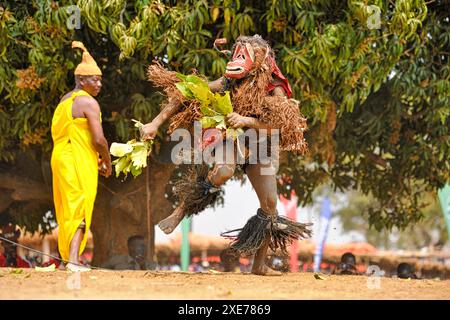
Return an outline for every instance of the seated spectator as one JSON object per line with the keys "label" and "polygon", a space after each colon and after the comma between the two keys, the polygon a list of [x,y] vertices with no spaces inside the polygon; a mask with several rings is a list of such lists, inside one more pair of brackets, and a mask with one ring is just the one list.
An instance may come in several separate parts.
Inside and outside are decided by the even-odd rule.
{"label": "seated spectator", "polygon": [[408,278],[414,279],[418,279],[418,277],[413,273],[413,269],[411,265],[407,263],[400,263],[397,268],[397,277],[403,279],[410,279]]}
{"label": "seated spectator", "polygon": [[225,272],[240,272],[239,261],[239,254],[237,254],[234,250],[230,248],[225,248],[220,254],[220,260],[222,265]]}
{"label": "seated spectator", "polygon": [[266,260],[266,264],[271,268],[274,270],[282,272],[289,272],[290,267],[289,264],[288,256],[281,256],[273,254],[274,255],[269,255]]}
{"label": "seated spectator", "polygon": [[356,259],[355,257],[352,253],[349,252],[345,253],[341,256],[341,261],[335,270],[333,270],[332,274],[347,275],[359,275],[359,274],[356,268]]}
{"label": "seated spectator", "polygon": [[[16,245],[7,241],[1,241],[4,249],[4,253],[0,255],[0,267],[28,268],[31,268],[31,264],[18,255]],[[20,230],[16,230],[16,226],[12,223],[8,223],[1,227],[0,235],[4,238],[17,243],[20,236]]]}
{"label": "seated spectator", "polygon": [[140,236],[133,236],[128,239],[128,255],[120,255],[114,256],[108,261],[102,265],[102,268],[117,270],[154,270],[156,265],[149,262],[145,260],[146,252],[146,248],[145,244],[144,237]]}

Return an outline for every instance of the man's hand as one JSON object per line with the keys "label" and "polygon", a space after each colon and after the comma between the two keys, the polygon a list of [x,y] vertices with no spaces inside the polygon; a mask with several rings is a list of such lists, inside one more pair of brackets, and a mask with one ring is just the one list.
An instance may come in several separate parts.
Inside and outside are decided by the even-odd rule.
{"label": "man's hand", "polygon": [[233,129],[237,129],[245,127],[254,129],[258,130],[262,129],[267,130],[267,131],[270,135],[273,128],[269,125],[253,117],[248,117],[242,116],[237,113],[234,112],[227,115],[226,119],[228,123]]}
{"label": "man's hand", "polygon": [[99,167],[99,171],[100,175],[101,175],[105,177],[109,177],[110,176],[112,172],[112,168],[111,163],[103,160],[104,159],[99,158],[98,163]]}
{"label": "man's hand", "polygon": [[248,127],[249,125],[248,117],[246,117],[242,116],[237,113],[234,112],[229,114],[226,117],[226,119],[229,125],[234,129],[242,128],[244,127]]}
{"label": "man's hand", "polygon": [[154,139],[158,131],[158,126],[152,122],[147,124],[146,124],[140,128],[140,131],[141,139],[144,140]]}

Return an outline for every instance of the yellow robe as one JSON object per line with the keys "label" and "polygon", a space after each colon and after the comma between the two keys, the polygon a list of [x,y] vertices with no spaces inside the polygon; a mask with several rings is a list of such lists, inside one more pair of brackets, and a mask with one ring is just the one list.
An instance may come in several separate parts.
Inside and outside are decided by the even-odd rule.
{"label": "yellow robe", "polygon": [[82,96],[91,96],[86,92],[80,89],[58,105],[53,116],[51,129],[54,146],[51,161],[53,181],[53,193],[57,222],[59,226],[58,239],[58,246],[62,259],[67,261],[69,257],[70,244],[79,225],[84,220],[86,224],[86,231],[79,250],[80,255],[85,249],[88,231],[91,225],[93,209],[97,191],[98,177],[98,154],[92,142],[92,138],[86,118],[72,118],[72,107],[75,97]]}

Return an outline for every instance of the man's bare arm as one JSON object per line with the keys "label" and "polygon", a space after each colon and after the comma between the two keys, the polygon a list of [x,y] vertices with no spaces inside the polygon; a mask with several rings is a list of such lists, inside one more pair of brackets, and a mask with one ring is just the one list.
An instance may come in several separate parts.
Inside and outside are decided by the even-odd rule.
{"label": "man's bare arm", "polygon": [[[170,100],[166,107],[156,116],[152,122],[154,126],[160,127],[163,124],[171,117],[179,111],[181,104],[178,100],[172,99],[174,100]],[[218,92],[222,89],[223,83],[223,77],[219,78],[219,79],[212,81],[208,83],[209,87],[212,92]]]}
{"label": "man's bare arm", "polygon": [[181,104],[178,100],[173,99],[168,102],[168,103],[164,109],[154,118],[152,122],[157,126],[159,127],[164,123],[171,117],[179,111]]}
{"label": "man's bare arm", "polygon": [[247,127],[259,130],[260,129],[265,129],[268,131],[269,135],[270,133],[273,128],[268,124],[255,118],[251,117],[246,117],[246,125]]}
{"label": "man's bare arm", "polygon": [[169,101],[165,108],[149,123],[145,124],[140,130],[141,135],[141,139],[147,140],[148,139],[154,139],[158,131],[159,127],[180,110],[181,104],[178,100],[173,99]]}
{"label": "man's bare arm", "polygon": [[264,129],[270,134],[272,129],[275,129],[268,124],[256,118],[252,117],[245,117],[233,112],[226,117],[226,119],[230,126],[235,129],[247,127],[245,128],[252,128],[257,130]]}
{"label": "man's bare arm", "polygon": [[82,103],[82,109],[84,114],[88,121],[89,127],[92,137],[92,141],[96,150],[99,154],[103,162],[106,166],[105,176],[109,176],[111,173],[111,160],[109,152],[108,142],[104,136],[103,129],[100,120],[100,107],[98,103],[95,99],[88,97],[79,97],[83,99],[80,103]]}
{"label": "man's bare arm", "polygon": [[222,90],[224,77],[222,77],[218,79],[207,83],[211,91],[215,93],[216,92],[220,92]]}

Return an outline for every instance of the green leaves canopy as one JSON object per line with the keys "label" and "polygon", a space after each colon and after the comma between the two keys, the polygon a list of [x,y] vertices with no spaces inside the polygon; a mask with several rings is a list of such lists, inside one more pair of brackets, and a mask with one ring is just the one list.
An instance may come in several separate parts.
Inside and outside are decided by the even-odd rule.
{"label": "green leaves canopy", "polygon": [[[288,157],[279,174],[291,177],[280,189],[286,193],[294,187],[304,204],[311,200],[312,191],[321,184],[331,182],[335,188],[344,190],[354,188],[373,194],[377,201],[370,210],[371,222],[386,228],[395,225],[404,226],[421,218],[421,204],[411,186],[418,183],[433,191],[448,181],[449,163],[449,48],[450,39],[448,1],[399,0],[394,3],[390,1],[291,0],[243,1],[220,0],[150,1],[101,0],[59,1],[44,0],[26,2],[4,1],[0,11],[0,158],[4,166],[14,166],[13,159],[18,147],[33,153],[48,153],[51,149],[49,128],[52,115],[60,97],[73,86],[72,71],[80,59],[80,54],[70,49],[71,40],[82,40],[104,71],[103,91],[99,98],[103,114],[104,125],[109,141],[128,141],[131,133],[129,119],[151,120],[159,110],[161,95],[145,81],[145,67],[154,59],[166,61],[171,69],[187,74],[194,68],[211,78],[219,77],[224,71],[226,60],[212,49],[214,38],[225,36],[232,42],[241,34],[260,34],[272,44],[277,53],[277,62],[290,81],[296,98],[309,121],[310,129],[308,138],[311,148],[310,158]],[[81,10],[81,30],[67,29],[67,6],[77,4]],[[374,18],[371,4],[380,7],[380,29],[369,29],[367,21]]]}

